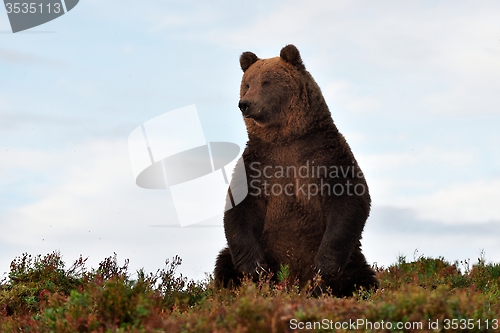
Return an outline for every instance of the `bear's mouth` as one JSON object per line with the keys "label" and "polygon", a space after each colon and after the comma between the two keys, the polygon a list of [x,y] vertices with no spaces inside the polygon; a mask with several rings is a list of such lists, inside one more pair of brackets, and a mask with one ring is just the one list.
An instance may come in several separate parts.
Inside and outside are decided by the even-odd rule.
{"label": "bear's mouth", "polygon": [[257,119],[251,116],[249,117],[245,117],[244,119],[247,126],[252,125],[250,124],[255,125],[259,127],[266,127],[268,124],[264,121],[261,119]]}
{"label": "bear's mouth", "polygon": [[253,120],[253,122],[260,126],[263,126],[265,122],[265,118],[258,114],[255,115],[244,115],[245,121],[246,119],[251,120]]}
{"label": "bear's mouth", "polygon": [[263,117],[261,115],[260,112],[256,112],[254,113],[247,112],[248,113],[243,113],[243,117],[246,119],[260,120],[258,119]]}
{"label": "bear's mouth", "polygon": [[251,112],[243,113],[243,117],[245,121],[246,122],[252,120],[253,120],[253,124],[254,123],[260,127],[265,127],[270,125],[273,121],[273,117],[270,116],[268,110],[264,109],[258,109],[256,110],[255,108],[250,111]]}

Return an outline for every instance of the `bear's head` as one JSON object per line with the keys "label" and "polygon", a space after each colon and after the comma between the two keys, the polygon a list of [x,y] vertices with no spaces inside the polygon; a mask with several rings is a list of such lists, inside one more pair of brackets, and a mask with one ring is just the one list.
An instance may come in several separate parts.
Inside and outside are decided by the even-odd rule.
{"label": "bear's head", "polygon": [[287,45],[281,50],[279,58],[259,59],[253,52],[244,52],[240,58],[240,66],[244,73],[240,89],[240,100],[238,105],[245,119],[249,135],[272,137],[271,133],[279,134],[281,137],[293,134],[301,134],[315,126],[311,126],[315,121],[322,120],[326,117],[330,118],[330,114],[319,88],[311,76],[306,70],[298,50],[294,45]]}

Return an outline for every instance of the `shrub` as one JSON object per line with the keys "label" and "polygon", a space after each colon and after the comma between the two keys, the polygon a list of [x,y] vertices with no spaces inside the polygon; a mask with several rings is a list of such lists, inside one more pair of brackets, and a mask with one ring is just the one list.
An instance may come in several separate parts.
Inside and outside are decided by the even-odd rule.
{"label": "shrub", "polygon": [[[178,256],[166,261],[164,268],[150,274],[140,270],[133,276],[128,269],[128,260],[122,265],[118,264],[116,254],[104,259],[96,269],[87,270],[85,266],[86,259],[78,258],[72,266],[66,269],[59,252],[33,257],[25,253],[13,260],[9,276],[0,282],[0,332],[239,332],[288,332],[293,330],[292,322],[313,325],[321,331],[336,331],[338,327],[332,325],[363,319],[365,324],[357,327],[361,331],[373,331],[366,323],[395,325],[400,322],[423,326],[412,326],[399,331],[431,331],[429,323],[439,323],[438,331],[444,329],[445,320],[473,320],[476,326],[472,331],[495,331],[500,311],[500,264],[488,264],[480,259],[478,264],[470,266],[465,260],[463,273],[459,268],[459,263],[452,264],[441,258],[436,259],[420,257],[411,263],[401,256],[397,263],[387,268],[375,268],[381,283],[378,291],[363,290],[349,298],[336,298],[326,294],[314,298],[313,288],[299,290],[296,281],[291,281],[287,266],[282,266],[274,283],[271,275],[263,276],[257,284],[245,279],[237,290],[217,289],[211,277],[201,283],[190,280],[175,272],[182,262]],[[396,331],[386,327],[378,331]]]}

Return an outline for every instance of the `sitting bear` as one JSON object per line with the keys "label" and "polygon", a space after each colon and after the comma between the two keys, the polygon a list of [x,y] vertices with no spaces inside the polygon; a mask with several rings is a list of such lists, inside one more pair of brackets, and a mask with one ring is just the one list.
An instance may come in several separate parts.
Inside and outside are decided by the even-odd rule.
{"label": "sitting bear", "polygon": [[279,58],[259,59],[254,53],[244,52],[240,58],[240,65],[244,73],[241,84],[239,106],[247,128],[249,140],[242,156],[246,172],[235,171],[228,194],[227,201],[232,200],[232,191],[249,191],[244,200],[224,214],[224,228],[228,245],[217,257],[214,275],[217,285],[226,287],[239,285],[242,277],[247,276],[257,279],[260,272],[272,272],[275,277],[281,265],[288,265],[291,278],[298,280],[301,287],[307,285],[319,274],[321,278],[320,291],[329,286],[333,294],[339,296],[350,296],[358,288],[370,289],[379,286],[374,271],[367,263],[361,251],[361,235],[370,210],[370,199],[367,184],[348,144],[335,125],[319,87],[305,67],[297,47],[288,44],[281,50]]}

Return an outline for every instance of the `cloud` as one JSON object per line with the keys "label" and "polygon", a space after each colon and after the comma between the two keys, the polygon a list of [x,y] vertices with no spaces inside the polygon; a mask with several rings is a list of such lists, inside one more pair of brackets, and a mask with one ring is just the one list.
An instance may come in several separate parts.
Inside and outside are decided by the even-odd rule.
{"label": "cloud", "polygon": [[[283,45],[290,43],[296,44],[301,51],[307,67],[320,78],[334,75],[338,79],[325,88],[327,92],[345,108],[350,111],[389,109],[393,114],[418,110],[431,115],[454,115],[500,114],[500,103],[496,92],[500,90],[500,45],[498,38],[500,31],[497,21],[500,10],[500,5],[488,5],[444,3],[431,6],[421,3],[411,3],[344,1],[328,2],[319,0],[310,2],[291,1],[278,5],[275,9],[256,15],[254,20],[248,19],[248,24],[226,29],[220,27],[208,28],[202,34],[197,33],[196,38],[244,50],[252,50],[262,57],[276,56]],[[370,93],[362,93],[361,86],[369,86]]]}
{"label": "cloud", "polygon": [[1,111],[0,115],[8,109],[9,107],[10,106],[5,92],[1,91],[0,92],[0,113]]}
{"label": "cloud", "polygon": [[496,234],[500,233],[500,218],[490,220],[479,223],[475,220],[464,220],[460,222],[450,223],[446,223],[442,220],[438,220],[434,218],[424,217],[417,211],[409,207],[382,206],[374,207],[371,216],[374,224],[376,224],[377,232],[386,233],[406,233],[414,235],[425,234],[434,234],[442,236],[447,235],[458,235],[479,236],[483,235]]}
{"label": "cloud", "polygon": [[[213,25],[224,18],[220,9],[217,9],[212,6],[203,3],[199,3],[188,12],[178,13],[169,13],[168,11],[156,12],[152,7],[150,15],[153,19],[154,25],[150,31],[154,33],[171,30],[174,28],[175,30],[180,31],[190,30],[194,27],[207,26]],[[181,28],[182,30],[176,30]]]}
{"label": "cloud", "polygon": [[412,153],[408,152],[395,152],[376,154],[360,154],[357,158],[358,162],[365,168],[371,170],[377,170],[377,176],[384,176],[392,174],[395,170],[402,171],[415,167],[428,167],[429,165],[436,167],[440,164],[456,168],[466,166],[470,166],[474,163],[476,156],[476,152],[466,148],[456,147],[458,148],[451,148],[443,146],[424,146],[419,150]]}
{"label": "cloud", "polygon": [[500,220],[500,207],[496,203],[500,197],[500,178],[483,172],[477,160],[476,152],[469,150],[427,146],[414,153],[394,153],[367,155],[359,155],[357,159],[365,174],[369,184],[374,205],[390,205],[401,208],[412,209],[419,218],[438,221],[442,223],[485,223],[491,221]]}
{"label": "cloud", "polygon": [[364,252],[370,262],[376,262],[380,265],[386,266],[396,262],[399,255],[406,256],[407,260],[413,260],[421,256],[438,258],[443,257],[450,262],[471,259],[474,263],[484,250],[486,261],[500,262],[500,247],[497,236],[500,232],[500,219],[493,221],[481,223],[474,221],[469,221],[462,223],[444,223],[439,220],[421,218],[415,209],[390,206],[374,206],[365,228],[362,241]]}
{"label": "cloud", "polygon": [[[28,193],[37,197],[35,201],[26,205],[15,211],[7,213],[3,220],[8,221],[4,227],[6,232],[12,228],[18,231],[21,224],[25,223],[30,226],[27,230],[37,237],[49,231],[48,226],[54,227],[49,234],[54,235],[59,231],[63,232],[67,229],[76,232],[100,225],[104,227],[109,223],[113,224],[118,222],[115,217],[124,209],[129,209],[133,212],[134,208],[154,198],[149,195],[155,191],[144,191],[135,187],[128,157],[128,153],[125,142],[119,141],[94,140],[73,146],[67,150],[55,152],[17,150],[11,151],[8,165],[2,165],[2,169],[19,170],[21,174],[36,173],[46,175],[50,174],[53,181],[45,184],[32,185],[30,189],[37,188],[35,193]],[[23,234],[14,232],[5,241],[30,242]],[[134,219],[127,213],[120,223],[125,219],[129,223],[133,223]]]}
{"label": "cloud", "polygon": [[34,174],[41,174],[46,173],[58,167],[57,160],[61,154],[55,153],[57,152],[44,151],[22,148],[13,149],[4,146],[0,148],[0,159],[2,162],[0,168],[0,184],[4,185],[18,181],[25,177],[27,173]]}
{"label": "cloud", "polygon": [[[91,113],[81,117],[75,112],[68,112],[64,105],[57,104],[51,105],[45,104],[41,105],[34,102],[26,101],[33,104],[23,104],[26,102],[19,96],[11,96],[3,100],[0,93],[0,128],[4,137],[12,139],[13,137],[22,138],[26,138],[31,135],[36,135],[43,134],[45,141],[51,136],[65,137],[65,140],[79,131],[83,132],[93,124],[95,124],[95,118]],[[85,92],[80,90],[79,95],[87,97]],[[3,142],[13,142],[8,139]],[[55,127],[59,131],[52,131]],[[3,103],[6,108],[1,108]],[[80,127],[76,128],[77,123]]]}
{"label": "cloud", "polygon": [[67,63],[61,60],[38,55],[37,54],[21,52],[16,50],[0,49],[0,60],[10,64],[21,65],[33,65],[50,67],[55,68],[63,68],[67,67]]}
{"label": "cloud", "polygon": [[497,203],[500,198],[500,178],[495,179],[481,180],[472,182],[455,184],[443,187],[433,193],[422,195],[413,195],[393,201],[400,207],[406,207],[411,208],[418,212],[419,218],[436,220],[448,223],[473,223],[477,224],[491,221],[500,220],[500,207]]}
{"label": "cloud", "polygon": [[[448,88],[440,92],[433,92],[423,97],[419,104],[426,110],[434,113],[438,113],[450,116],[487,114],[494,115],[500,115],[500,103],[496,95],[500,88],[500,83],[492,77],[486,79],[482,81],[471,80],[465,76],[457,80],[456,82],[450,83]],[[499,72],[493,75],[499,75]],[[500,58],[496,61],[500,62]]]}
{"label": "cloud", "polygon": [[[74,260],[80,255],[91,256],[92,265],[115,252],[122,258],[131,258],[131,269],[145,267],[150,271],[162,267],[164,260],[178,254],[185,260],[181,272],[193,278],[204,278],[204,272],[212,271],[217,253],[225,244],[223,228],[156,228],[150,226],[165,226],[177,224],[175,213],[166,190],[147,190],[137,187],[133,178],[126,140],[95,139],[72,145],[66,149],[54,152],[21,150],[0,151],[7,162],[0,165],[0,175],[10,177],[15,174],[14,182],[0,191],[0,195],[9,197],[15,192],[22,197],[14,204],[8,206],[2,205],[0,212],[0,242],[5,249],[0,260],[0,273],[8,268],[8,261],[23,252],[44,253],[59,249],[69,261]],[[30,180],[28,184],[24,184],[24,191],[17,191],[15,185],[23,181],[23,177]],[[222,211],[225,203],[221,203]]]}
{"label": "cloud", "polygon": [[373,112],[381,109],[383,105],[381,101],[377,97],[368,95],[360,95],[356,93],[352,83],[345,81],[338,81],[330,82],[323,91],[326,100],[329,100],[339,104],[341,108],[347,111],[358,113]]}
{"label": "cloud", "polygon": [[391,205],[402,209],[404,208],[413,210],[418,217],[423,219],[439,221],[446,224],[461,223],[473,223],[477,224],[500,220],[500,207],[496,204],[500,197],[500,178],[487,179],[481,178],[471,181],[456,181],[441,182],[437,179],[430,177],[422,177],[414,179],[402,177],[377,177],[377,173],[370,171],[365,173],[374,205]]}
{"label": "cloud", "polygon": [[7,15],[1,15],[0,18],[0,31],[1,29],[0,33],[11,33],[11,28],[9,20]]}
{"label": "cloud", "polygon": [[[227,24],[232,6],[228,2],[221,6],[198,1],[187,2],[179,1],[172,1],[168,2],[158,1],[151,1],[142,3],[140,7],[131,11],[130,8],[136,5],[136,1],[125,0],[120,2],[118,6],[112,2],[108,2],[104,3],[98,0],[89,0],[86,7],[79,10],[88,17],[116,25],[122,25],[124,29],[129,29],[132,25],[129,23],[133,22],[135,28],[141,29],[144,33],[155,34],[161,34],[170,38],[176,38],[187,40],[194,37],[197,39],[200,29],[211,30],[215,26]],[[114,15],[108,15],[112,11]]]}

